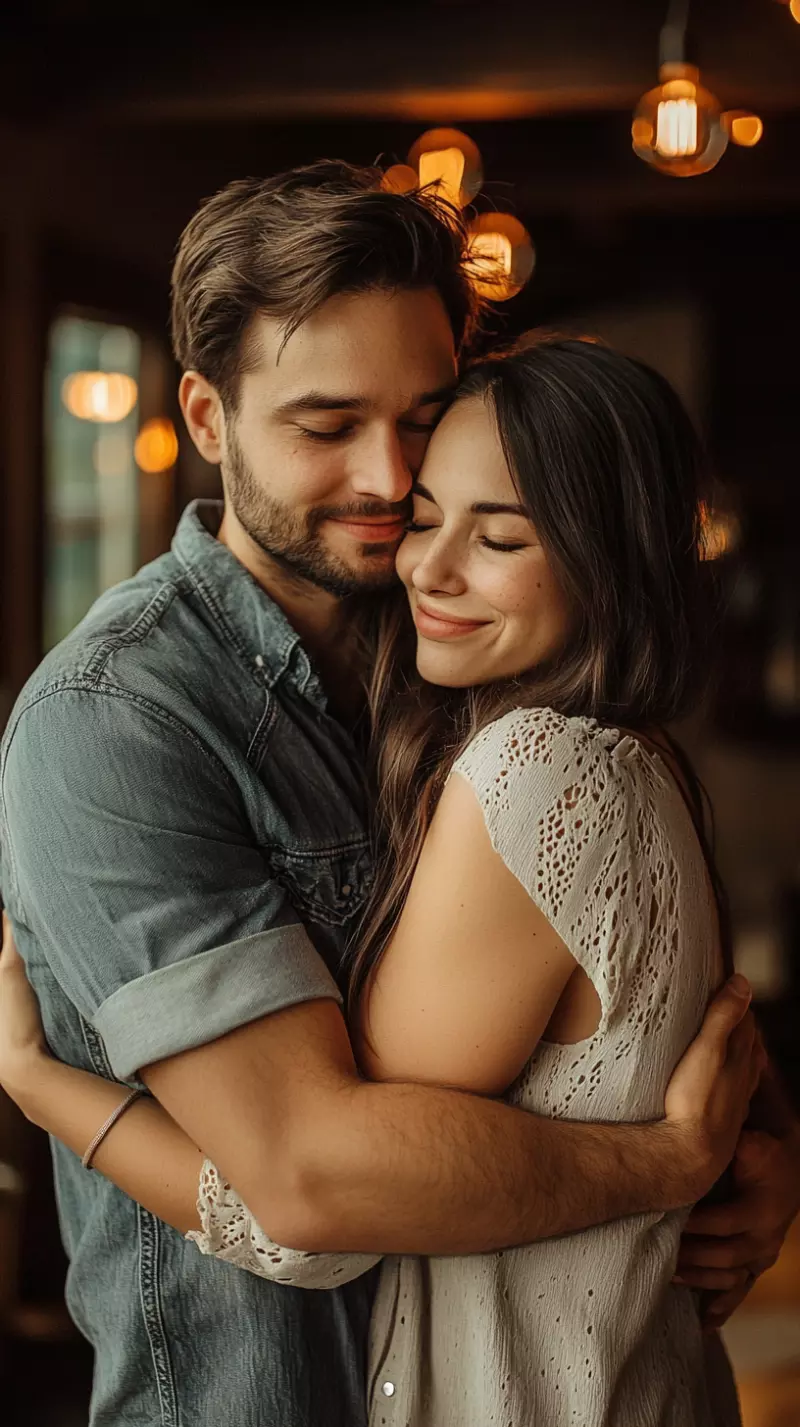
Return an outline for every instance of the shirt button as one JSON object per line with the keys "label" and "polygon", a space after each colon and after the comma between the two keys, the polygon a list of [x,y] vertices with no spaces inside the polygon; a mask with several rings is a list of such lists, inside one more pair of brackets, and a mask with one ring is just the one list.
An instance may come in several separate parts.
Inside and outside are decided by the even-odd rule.
{"label": "shirt button", "polygon": [[352,886],[348,883],[342,886],[341,891],[343,896],[349,896],[352,891]]}
{"label": "shirt button", "polygon": [[382,1386],[382,1392],[387,1397],[392,1397],[395,1392],[395,1386],[391,1381],[387,1381]]}

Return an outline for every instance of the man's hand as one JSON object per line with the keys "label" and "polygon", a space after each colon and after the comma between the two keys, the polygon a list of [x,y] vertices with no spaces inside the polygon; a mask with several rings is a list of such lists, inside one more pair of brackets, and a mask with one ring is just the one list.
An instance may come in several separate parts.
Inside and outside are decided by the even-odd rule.
{"label": "man's hand", "polygon": [[676,1138],[676,1153],[687,1170],[685,1203],[695,1202],[707,1193],[732,1160],[751,1099],[764,1068],[765,1058],[752,1015],[747,1014],[752,992],[745,978],[736,974],[721,988],[709,1007],[702,1028],[679,1063],[668,1086],[665,1101],[666,1126]]}
{"label": "man's hand", "polygon": [[24,1110],[24,1089],[32,1065],[43,1057],[49,1055],[37,999],[27,979],[25,967],[15,945],[8,916],[2,914],[2,944],[0,950],[0,1083],[12,1099]]}
{"label": "man's hand", "polygon": [[782,1137],[754,1130],[743,1131],[732,1167],[734,1196],[729,1204],[699,1205],[688,1220],[678,1259],[677,1274],[680,1282],[706,1292],[703,1320],[708,1329],[720,1327],[744,1299],[758,1276],[775,1263],[790,1225],[800,1209],[800,1130],[796,1126],[792,1134]]}

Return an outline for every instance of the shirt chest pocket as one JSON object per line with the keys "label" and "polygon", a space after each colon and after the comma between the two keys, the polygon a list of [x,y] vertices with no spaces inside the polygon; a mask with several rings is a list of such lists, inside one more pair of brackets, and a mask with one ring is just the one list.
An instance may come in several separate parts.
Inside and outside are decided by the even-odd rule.
{"label": "shirt chest pocket", "polygon": [[368,843],[364,843],[338,851],[325,849],[318,852],[271,849],[269,861],[299,916],[324,925],[343,926],[352,920],[361,910],[366,900],[372,880],[371,862]]}

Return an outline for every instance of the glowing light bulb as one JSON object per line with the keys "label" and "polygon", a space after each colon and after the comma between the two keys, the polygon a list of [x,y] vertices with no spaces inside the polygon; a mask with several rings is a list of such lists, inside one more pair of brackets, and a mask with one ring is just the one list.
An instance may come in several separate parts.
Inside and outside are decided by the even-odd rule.
{"label": "glowing light bulb", "polygon": [[133,378],[122,373],[91,372],[87,371],[74,373],[65,379],[62,388],[62,398],[67,409],[79,419],[102,423],[111,423],[121,421],[133,410],[138,398],[137,384]]}
{"label": "glowing light bulb", "polygon": [[170,470],[177,460],[179,448],[177,435],[173,424],[168,418],[161,417],[152,419],[143,425],[137,436],[134,449],[136,463],[142,471],[148,474],[158,474]]}
{"label": "glowing light bulb", "polygon": [[698,137],[698,116],[696,100],[687,98],[663,100],[658,104],[655,144],[657,152],[665,157],[682,157],[694,155],[697,151]]}
{"label": "glowing light bulb", "polygon": [[513,255],[512,245],[507,235],[496,232],[476,233],[470,244],[470,263],[472,280],[476,288],[482,295],[502,301],[507,289],[512,269]]}
{"label": "glowing light bulb", "polygon": [[516,295],[531,277],[535,263],[535,253],[529,234],[520,221],[510,214],[496,212],[481,215],[472,226],[468,258],[468,271],[475,288],[481,295],[494,301],[505,301]]}
{"label": "glowing light bulb", "polygon": [[435,186],[446,200],[457,207],[461,206],[462,181],[465,169],[465,156],[458,148],[451,147],[421,153],[419,159],[419,178],[420,186]]}
{"label": "glowing light bulb", "polygon": [[634,152],[661,172],[678,177],[687,177],[706,172],[715,166],[724,152],[728,141],[728,130],[722,121],[719,103],[713,95],[699,85],[699,74],[696,68],[682,62],[674,62],[662,65],[659,72],[660,84],[642,97],[634,115],[631,132]]}
{"label": "glowing light bulb", "polygon": [[465,207],[477,196],[483,181],[482,162],[478,147],[469,136],[458,130],[450,128],[438,128],[427,131],[417,139],[408,154],[408,164],[419,172],[420,183],[436,184],[445,198],[457,207]]}

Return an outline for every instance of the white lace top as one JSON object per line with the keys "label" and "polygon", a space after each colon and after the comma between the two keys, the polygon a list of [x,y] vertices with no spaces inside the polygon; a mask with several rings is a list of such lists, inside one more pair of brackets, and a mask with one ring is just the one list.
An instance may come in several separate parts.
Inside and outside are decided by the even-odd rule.
{"label": "white lace top", "polygon": [[[601,1121],[633,1121],[659,1118],[670,1073],[699,1025],[709,996],[720,975],[716,913],[702,854],[683,797],[662,762],[631,737],[547,710],[515,710],[483,730],[457,761],[454,771],[470,782],[481,805],[493,846],[566,943],[598,992],[602,1018],[592,1038],[571,1046],[542,1042],[507,1098],[539,1115]],[[670,1282],[684,1215],[651,1213],[514,1250],[466,1257],[385,1258],[372,1320],[369,1393],[370,1427],[706,1427],[739,1422],[732,1392],[709,1389],[694,1297]],[[377,1260],[368,1255],[306,1254],[272,1244],[211,1164],[205,1164],[199,1196],[203,1233],[192,1235],[203,1251],[279,1281],[315,1288],[333,1287],[363,1272]]]}

